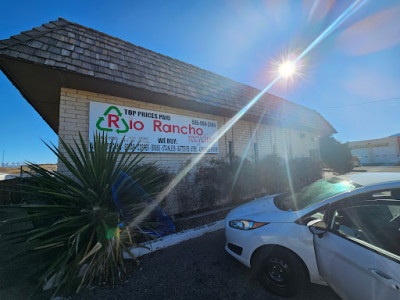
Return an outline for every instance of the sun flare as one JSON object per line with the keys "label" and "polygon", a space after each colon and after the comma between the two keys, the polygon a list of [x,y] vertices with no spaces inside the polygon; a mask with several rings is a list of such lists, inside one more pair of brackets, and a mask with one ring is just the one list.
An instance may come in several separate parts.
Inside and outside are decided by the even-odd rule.
{"label": "sun flare", "polygon": [[286,78],[294,76],[296,72],[296,67],[295,63],[294,63],[290,61],[286,61],[281,64],[280,63],[279,70],[279,74],[282,76]]}

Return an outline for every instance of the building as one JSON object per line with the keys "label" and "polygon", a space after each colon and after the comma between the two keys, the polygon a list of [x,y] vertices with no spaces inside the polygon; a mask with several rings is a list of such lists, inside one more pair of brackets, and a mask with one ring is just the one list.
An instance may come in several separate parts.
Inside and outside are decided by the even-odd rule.
{"label": "building", "polygon": [[[260,92],[260,90],[194,66],[143,48],[117,38],[60,18],[56,20],[0,41],[0,68],[26,99],[58,135],[67,142],[72,142],[80,131],[87,142],[92,139],[94,131],[107,131],[110,140],[118,140],[125,135],[128,141],[139,142],[147,161],[157,161],[175,173],[186,161],[206,148],[212,142],[213,134]],[[316,111],[270,94],[264,94],[252,108],[208,150],[205,159],[235,155],[244,156],[252,162],[266,155],[274,153],[289,158],[319,158],[319,137],[336,133],[335,129]],[[58,169],[63,172],[63,166]]]}
{"label": "building", "polygon": [[352,155],[358,157],[361,163],[365,165],[384,164],[400,164],[400,135],[393,135],[393,136],[377,139],[358,141],[349,142],[349,146],[351,150]]}

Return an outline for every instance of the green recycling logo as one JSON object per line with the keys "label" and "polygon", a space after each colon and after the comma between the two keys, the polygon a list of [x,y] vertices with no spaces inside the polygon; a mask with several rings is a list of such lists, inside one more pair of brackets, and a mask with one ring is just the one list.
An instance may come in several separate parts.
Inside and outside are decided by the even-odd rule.
{"label": "green recycling logo", "polygon": [[[124,118],[121,118],[122,114],[119,109],[115,106],[110,106],[98,120],[96,124],[96,128],[101,131],[106,131],[108,132],[113,131],[113,125],[116,129],[116,133],[124,133],[128,132],[129,128],[128,124],[127,123]],[[121,120],[125,128],[121,129],[119,124],[117,123]],[[102,123],[103,123],[106,122],[107,127],[102,127]],[[114,110],[116,112],[114,113],[109,113]]]}

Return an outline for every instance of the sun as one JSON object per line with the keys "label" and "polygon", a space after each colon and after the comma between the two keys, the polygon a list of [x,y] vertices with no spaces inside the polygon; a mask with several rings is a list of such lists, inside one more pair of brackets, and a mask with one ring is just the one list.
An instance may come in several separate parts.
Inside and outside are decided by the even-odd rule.
{"label": "sun", "polygon": [[280,81],[279,85],[286,88],[292,88],[299,83],[299,79],[305,79],[306,77],[305,70],[306,72],[306,66],[309,63],[304,59],[298,59],[299,52],[295,50],[290,51],[288,50],[276,57],[270,60],[270,66],[268,71],[272,77],[270,78],[275,78],[279,77]]}
{"label": "sun", "polygon": [[292,77],[295,75],[296,71],[296,66],[294,62],[290,61],[283,61],[279,66],[279,73],[282,77],[287,78]]}

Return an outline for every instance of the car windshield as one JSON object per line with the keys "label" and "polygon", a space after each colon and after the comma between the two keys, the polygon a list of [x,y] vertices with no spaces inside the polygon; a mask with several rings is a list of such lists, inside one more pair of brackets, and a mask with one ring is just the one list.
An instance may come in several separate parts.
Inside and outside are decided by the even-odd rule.
{"label": "car windshield", "polygon": [[339,194],[353,190],[361,185],[353,183],[347,181],[336,177],[326,179],[317,181],[296,191],[293,193],[286,193],[279,195],[275,197],[274,202],[277,207],[282,210],[289,211],[298,211],[329,198]]}

